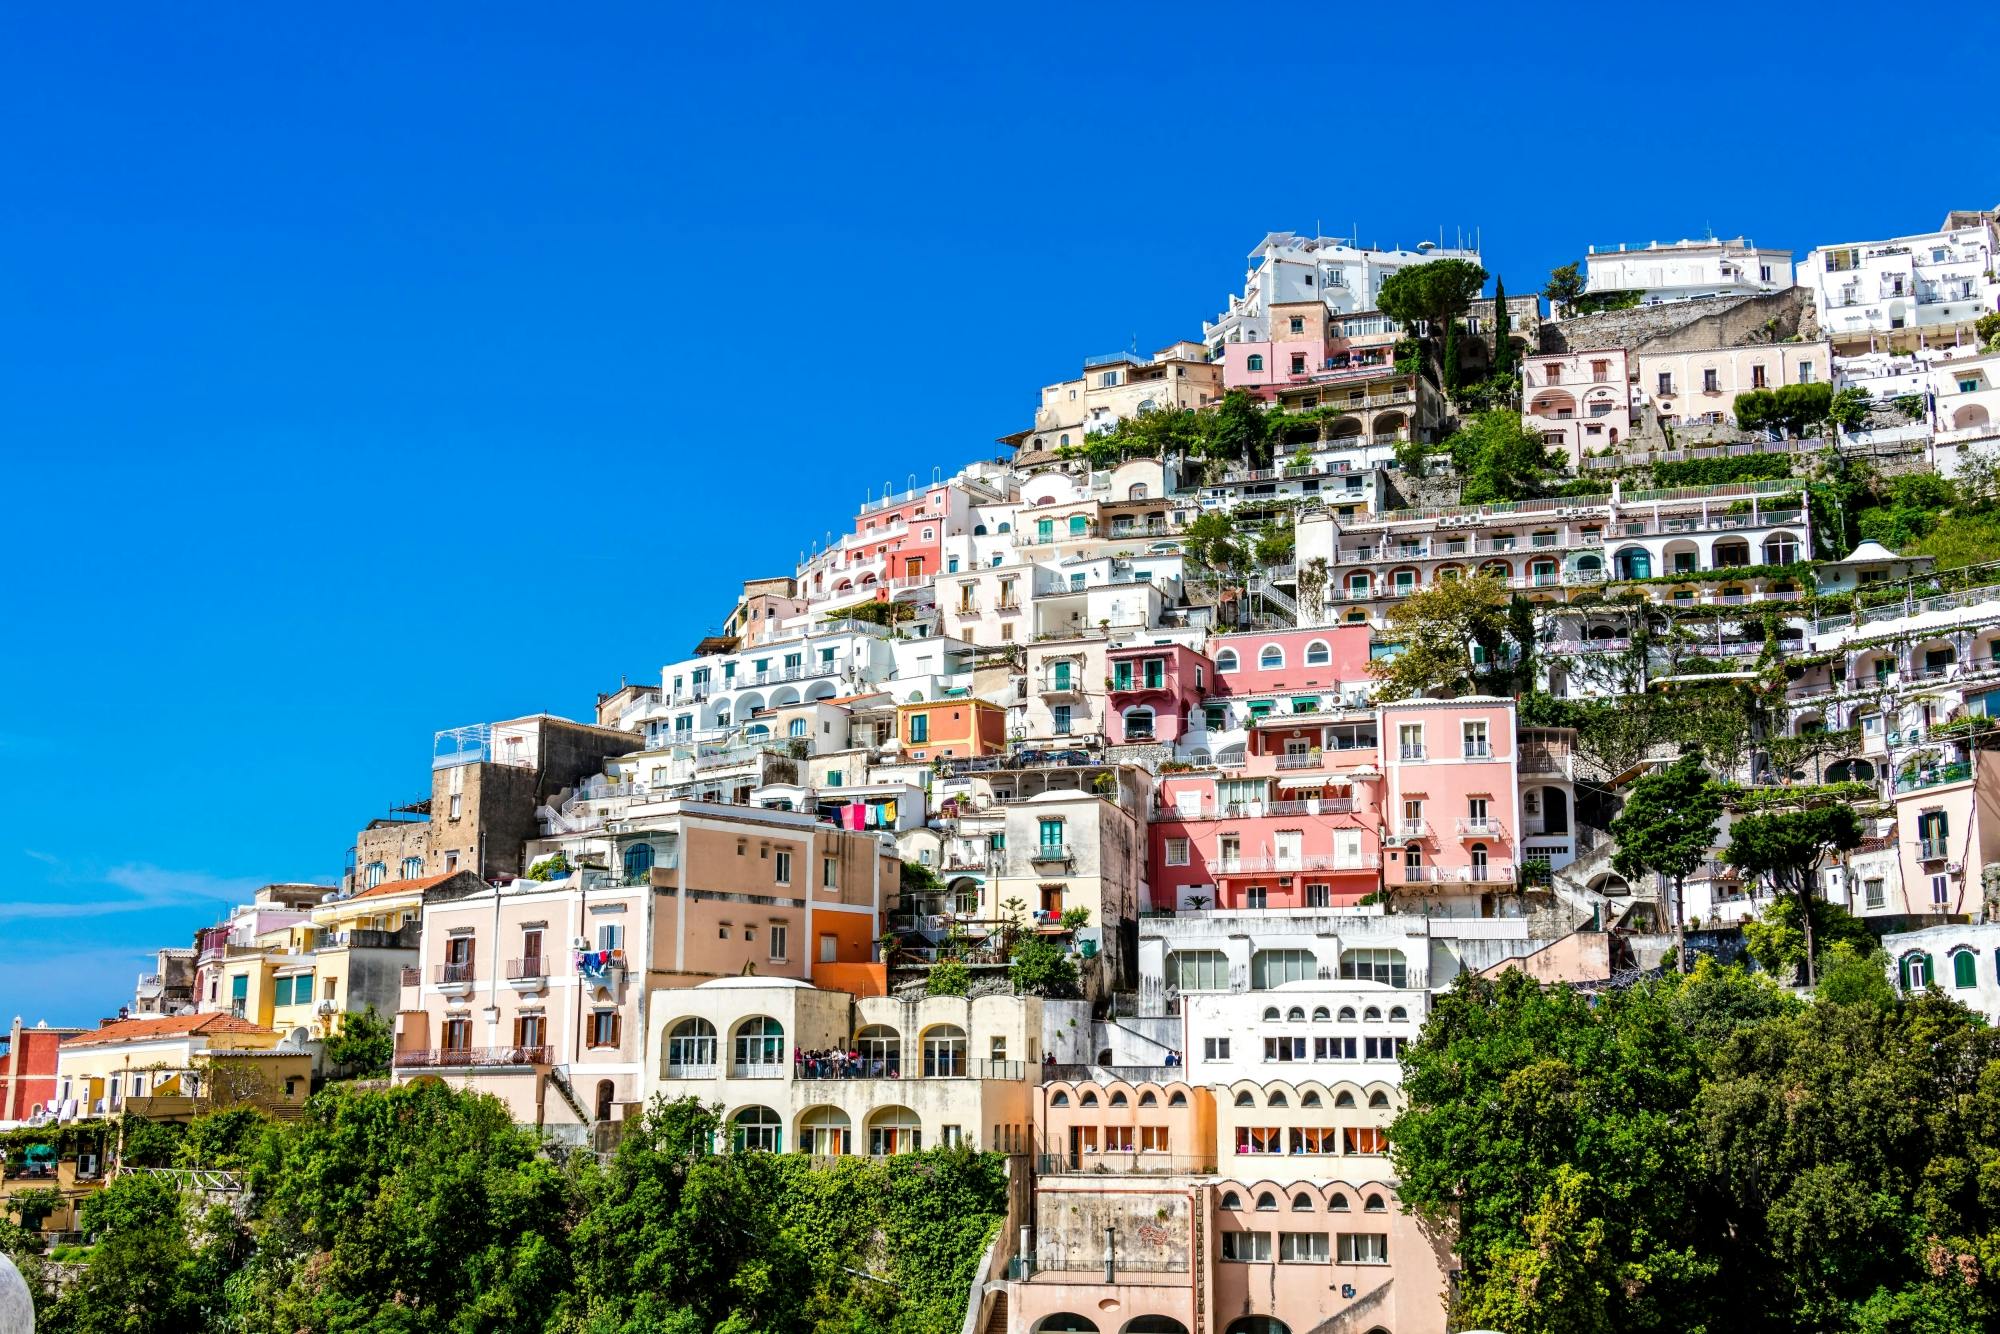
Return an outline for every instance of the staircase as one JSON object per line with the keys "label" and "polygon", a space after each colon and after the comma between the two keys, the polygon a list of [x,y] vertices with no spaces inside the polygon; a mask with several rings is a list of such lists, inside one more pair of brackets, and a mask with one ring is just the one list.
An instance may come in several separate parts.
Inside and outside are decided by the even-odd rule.
{"label": "staircase", "polygon": [[550,1068],[547,1077],[549,1084],[556,1089],[564,1102],[572,1111],[582,1126],[591,1127],[594,1122],[577,1096],[563,1071],[558,1068]]}
{"label": "staircase", "polygon": [[981,1334],[1009,1334],[1009,1295],[1003,1290],[995,1296],[986,1322],[982,1328]]}
{"label": "staircase", "polygon": [[1268,606],[1282,611],[1294,625],[1299,623],[1299,606],[1292,596],[1280,590],[1267,575],[1257,572],[1250,575],[1246,582],[1246,592],[1260,600]]}

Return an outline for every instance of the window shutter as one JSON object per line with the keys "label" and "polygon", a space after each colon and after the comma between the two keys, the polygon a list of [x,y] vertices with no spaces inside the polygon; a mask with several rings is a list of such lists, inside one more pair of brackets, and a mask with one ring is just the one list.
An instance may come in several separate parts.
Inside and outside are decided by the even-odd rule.
{"label": "window shutter", "polygon": [[612,1017],[610,1044],[615,1047],[621,1044],[622,1036],[622,1014],[614,1013]]}
{"label": "window shutter", "polygon": [[1906,956],[1898,960],[1898,978],[1899,988],[1906,993],[1910,990],[1909,960]]}
{"label": "window shutter", "polygon": [[518,1047],[525,1045],[523,1039],[523,1019],[517,1016],[513,1022],[513,1036],[512,1045]]}
{"label": "window shutter", "polygon": [[1939,978],[1934,958],[1931,954],[1927,953],[1923,956],[1925,964],[1926,986],[1939,985]]}

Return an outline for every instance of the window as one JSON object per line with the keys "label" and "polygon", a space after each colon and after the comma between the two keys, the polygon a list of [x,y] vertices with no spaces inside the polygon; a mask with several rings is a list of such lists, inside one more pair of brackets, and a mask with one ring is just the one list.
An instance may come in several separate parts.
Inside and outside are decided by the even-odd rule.
{"label": "window", "polygon": [[1422,760],[1424,756],[1424,729],[1422,724],[1400,724],[1398,730],[1400,758],[1404,760]]}
{"label": "window", "polygon": [[421,857],[414,856],[403,858],[401,865],[401,878],[406,879],[421,878],[423,869],[423,861]]}
{"label": "window", "polygon": [[1953,952],[1954,986],[1959,989],[1970,989],[1977,987],[1977,963],[1976,956],[1971,950],[1962,948]]}
{"label": "window", "polygon": [[637,843],[628,847],[623,854],[623,862],[627,883],[636,883],[644,880],[649,874],[654,864],[655,856],[653,847],[647,843]]}
{"label": "window", "polygon": [[1305,661],[1307,666],[1322,666],[1330,663],[1330,649],[1327,643],[1316,639],[1307,646]]}
{"label": "window", "polygon": [[769,943],[768,956],[772,961],[782,961],[787,957],[788,929],[785,925],[773,924],[770,928],[768,934]]}
{"label": "window", "polygon": [[774,857],[774,883],[782,885],[787,885],[791,883],[792,855],[790,851],[777,851]]}
{"label": "window", "polygon": [[[1328,1234],[1323,1232],[1280,1233],[1280,1249],[1279,1258],[1281,1263],[1328,1263],[1330,1255]],[[1309,1200],[1305,1205],[1295,1207],[1310,1208]],[[1301,1200],[1308,1200],[1301,1195]]]}
{"label": "window", "polygon": [[1657,379],[1657,391],[1660,396],[1668,396],[1674,394],[1672,372],[1660,372]]}
{"label": "window", "polygon": [[1251,989],[1268,989],[1289,982],[1314,979],[1317,975],[1316,957],[1308,950],[1295,949],[1258,950],[1253,956],[1251,966]]}
{"label": "window", "polygon": [[1387,1135],[1382,1129],[1373,1127],[1345,1127],[1343,1133],[1344,1152],[1348,1154],[1378,1155],[1387,1152]]}
{"label": "window", "polygon": [[1488,729],[1488,723],[1483,720],[1468,720],[1462,723],[1463,757],[1468,758],[1485,758],[1490,757]]}
{"label": "window", "polygon": [[1246,370],[1253,372],[1261,372],[1264,368],[1264,357],[1260,354],[1250,354],[1246,361]]}
{"label": "window", "polygon": [[1143,660],[1143,683],[1147,689],[1159,689],[1164,687],[1164,658],[1148,658]]}
{"label": "window", "polygon": [[1326,884],[1309,884],[1305,887],[1306,903],[1307,908],[1325,908],[1330,907],[1330,886]]}
{"label": "window", "polygon": [[[1382,982],[1398,988],[1407,986],[1407,973],[1405,960],[1401,951],[1392,949],[1356,949],[1345,952],[1340,959],[1340,979]],[[1343,1011],[1342,1019],[1352,1019],[1352,1013]]]}
{"label": "window", "polygon": [[1130,691],[1133,687],[1133,676],[1132,663],[1128,661],[1121,661],[1114,664],[1113,671],[1113,689],[1117,691]]}
{"label": "window", "polygon": [[1170,1143],[1169,1128],[1164,1126],[1141,1126],[1139,1130],[1138,1151],[1149,1153],[1168,1153]]}
{"label": "window", "polygon": [[1041,819],[1038,823],[1039,846],[1043,851],[1060,850],[1063,846],[1064,821],[1060,819]]}
{"label": "window", "polygon": [[920,744],[928,741],[928,715],[919,713],[911,716],[909,720],[909,740],[915,744]]}
{"label": "window", "polygon": [[1809,360],[1803,360],[1798,363],[1797,378],[1799,384],[1809,384],[1814,383],[1814,363]]}
{"label": "window", "polygon": [[1864,899],[1866,907],[1872,909],[1882,908],[1885,904],[1885,893],[1884,880],[1880,878],[1872,878],[1864,881]]}
{"label": "window", "polygon": [[1302,375],[1306,373],[1306,359],[1304,355],[1295,353],[1290,356],[1290,373],[1294,375]]}
{"label": "window", "polygon": [[597,934],[597,948],[601,951],[619,951],[623,949],[624,928],[622,924],[612,923],[598,925]]}
{"label": "window", "polygon": [[803,737],[807,735],[807,721],[801,717],[790,720],[788,727],[788,735],[792,737]]}
{"label": "window", "polygon": [[782,1123],[776,1112],[764,1107],[750,1107],[737,1114],[733,1124],[733,1138],[736,1149],[777,1153],[782,1151]]}
{"label": "window", "polygon": [[1221,1236],[1221,1257],[1223,1261],[1249,1263],[1270,1262],[1270,1234],[1266,1232],[1250,1232],[1222,1231]]}
{"label": "window", "polygon": [[1204,1038],[1203,1056],[1206,1061],[1225,1061],[1230,1059],[1230,1038]]}
{"label": "window", "polygon": [[1165,864],[1171,866],[1185,866],[1190,864],[1190,841],[1185,838],[1170,838],[1165,841]]}
{"label": "window", "polygon": [[831,856],[822,857],[822,889],[838,889],[838,859]]}
{"label": "window", "polygon": [[1218,673],[1232,673],[1238,670],[1239,662],[1237,653],[1232,649],[1224,649],[1215,657],[1215,666]]}
{"label": "window", "polygon": [[782,1066],[785,1058],[785,1044],[782,1026],[777,1020],[764,1016],[756,1016],[744,1022],[737,1031],[734,1042],[734,1062],[739,1067]]}
{"label": "window", "polygon": [[619,1043],[621,1023],[619,1014],[613,1010],[597,1010],[589,1016],[587,1044],[592,1047],[616,1047]]}
{"label": "window", "polygon": [[1072,708],[1068,705],[1058,705],[1051,708],[1052,727],[1055,735],[1069,735],[1072,730]]}
{"label": "window", "polygon": [[1284,653],[1282,647],[1275,645],[1267,645],[1260,651],[1259,660],[1260,669],[1267,670],[1283,668],[1284,664]]}
{"label": "window", "polygon": [[1765,366],[1759,364],[1752,366],[1752,388],[1767,388],[1767,375]]}
{"label": "window", "polygon": [[1338,1248],[1339,1262],[1345,1264],[1387,1264],[1386,1234],[1375,1234],[1340,1233],[1338,1237]]}
{"label": "window", "polygon": [[1304,318],[1296,315],[1289,318],[1289,328],[1291,333],[1296,334],[1304,333]]}

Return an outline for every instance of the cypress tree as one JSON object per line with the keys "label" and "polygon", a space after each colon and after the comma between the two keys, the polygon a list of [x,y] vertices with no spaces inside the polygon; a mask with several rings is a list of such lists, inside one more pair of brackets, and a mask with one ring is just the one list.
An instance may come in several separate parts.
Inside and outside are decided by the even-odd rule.
{"label": "cypress tree", "polygon": [[1503,279],[1495,278],[1495,316],[1493,329],[1494,351],[1491,363],[1492,372],[1495,376],[1511,371],[1512,359],[1510,340],[1510,316],[1507,306]]}

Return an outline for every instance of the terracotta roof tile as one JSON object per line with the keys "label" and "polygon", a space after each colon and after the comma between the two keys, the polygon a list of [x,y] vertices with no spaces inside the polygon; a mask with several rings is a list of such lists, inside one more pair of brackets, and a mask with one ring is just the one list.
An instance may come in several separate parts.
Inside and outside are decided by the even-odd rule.
{"label": "terracotta roof tile", "polygon": [[63,1047],[70,1047],[191,1035],[212,1036],[220,1034],[271,1033],[258,1025],[222,1012],[201,1014],[130,1019],[111,1022],[63,1041]]}
{"label": "terracotta roof tile", "polygon": [[455,876],[459,872],[445,872],[431,877],[386,881],[355,894],[351,898],[377,897],[425,890]]}

